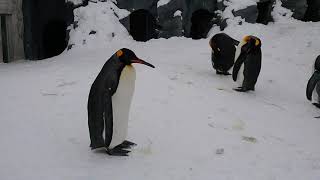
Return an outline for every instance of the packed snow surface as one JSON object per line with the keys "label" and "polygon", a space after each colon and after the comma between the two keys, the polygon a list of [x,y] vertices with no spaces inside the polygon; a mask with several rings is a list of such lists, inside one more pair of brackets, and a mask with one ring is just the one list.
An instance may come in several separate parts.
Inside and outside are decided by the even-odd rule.
{"label": "packed snow surface", "polygon": [[[279,21],[266,25],[244,23],[240,26],[231,23],[224,32],[239,40],[246,35],[255,35],[261,39],[263,56],[261,73],[254,92],[241,93],[231,90],[237,86],[230,77],[216,75],[211,66],[210,58],[211,52],[208,43],[209,39],[195,40],[184,38],[176,38],[152,40],[145,43],[135,42],[116,24],[107,24],[106,32],[110,33],[114,30],[121,35],[111,38],[102,32],[90,36],[86,44],[81,44],[81,31],[85,34],[90,30],[81,26],[72,35],[77,45],[59,56],[41,61],[20,61],[7,64],[0,64],[0,112],[1,116],[0,137],[0,180],[18,180],[22,179],[43,180],[67,179],[72,180],[104,179],[121,180],[133,179],[174,180],[302,180],[320,180],[320,125],[320,111],[308,102],[305,96],[305,88],[312,71],[313,62],[320,53],[320,23],[304,23],[288,19],[284,20],[279,17]],[[155,65],[155,69],[135,64],[137,72],[136,88],[131,108],[129,124],[128,139],[138,144],[127,157],[111,157],[102,151],[96,152],[90,150],[86,106],[90,87],[106,60],[117,50],[123,47],[130,48],[141,58]],[[90,22],[98,30],[106,27]],[[218,28],[213,28],[209,36],[219,32]],[[94,15],[90,17],[83,13],[83,18],[94,18]],[[114,23],[113,17],[109,17],[110,23]],[[96,18],[97,23],[104,21]]]}

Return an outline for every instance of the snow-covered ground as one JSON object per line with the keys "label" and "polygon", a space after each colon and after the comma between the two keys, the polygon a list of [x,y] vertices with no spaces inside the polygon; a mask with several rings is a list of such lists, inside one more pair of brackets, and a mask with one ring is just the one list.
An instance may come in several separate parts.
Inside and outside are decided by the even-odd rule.
{"label": "snow-covered ground", "polygon": [[[320,119],[314,117],[320,116],[320,111],[309,103],[305,96],[305,87],[310,76],[314,60],[320,53],[320,23],[304,23],[292,20],[280,21],[266,26],[256,24],[230,25],[224,32],[237,39],[241,39],[245,35],[252,34],[258,36],[262,41],[263,61],[261,74],[254,92],[240,93],[232,90],[236,85],[230,77],[217,76],[211,66],[210,58],[209,39],[195,40],[184,38],[176,38],[153,40],[143,43],[134,41],[127,37],[122,40],[111,40],[103,46],[93,47],[94,38],[90,40],[92,47],[77,47],[56,57],[41,61],[20,61],[8,64],[0,64],[0,123],[0,180],[11,180],[30,179],[35,180],[78,180],[101,179],[124,180],[130,179],[177,180],[302,180],[320,180]],[[128,139],[139,144],[133,150],[129,157],[111,157],[102,152],[94,152],[90,150],[86,107],[89,88],[104,63],[120,47],[129,47],[141,58],[155,65],[156,69],[136,64],[137,74],[136,91],[131,109]],[[211,35],[220,31],[214,28]]]}

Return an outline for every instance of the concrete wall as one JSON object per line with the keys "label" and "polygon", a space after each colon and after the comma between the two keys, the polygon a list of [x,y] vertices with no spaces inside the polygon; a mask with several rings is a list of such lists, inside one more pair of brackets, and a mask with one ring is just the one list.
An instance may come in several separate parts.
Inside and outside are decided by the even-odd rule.
{"label": "concrete wall", "polygon": [[[0,14],[5,14],[6,19],[7,33],[7,37],[9,52],[9,61],[11,61],[24,58],[23,39],[23,23],[22,4],[22,0],[10,0],[10,4],[8,4],[8,8],[4,8],[4,5],[1,9]],[[2,45],[2,41],[0,41],[0,58],[2,62],[3,60]]]}
{"label": "concrete wall", "polygon": [[20,59],[24,59],[23,37],[24,35],[23,19],[22,6],[22,1],[24,0],[11,0],[12,2],[12,6],[13,10],[12,14],[9,18],[8,22],[10,30],[9,28],[9,35],[11,38],[11,46],[12,52],[10,52],[12,55],[14,60]]}

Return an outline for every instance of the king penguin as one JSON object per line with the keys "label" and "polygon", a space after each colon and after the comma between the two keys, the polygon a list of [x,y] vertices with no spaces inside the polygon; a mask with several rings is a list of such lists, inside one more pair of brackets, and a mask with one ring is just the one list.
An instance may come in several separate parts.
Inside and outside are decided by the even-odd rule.
{"label": "king penguin", "polygon": [[320,108],[320,97],[319,99],[320,91],[320,54],[316,59],[313,68],[313,73],[311,77],[308,82],[306,90],[306,93],[307,99],[311,101],[313,105],[314,105],[319,108]]}
{"label": "king penguin", "polygon": [[235,55],[235,62],[232,75],[233,76],[233,80],[237,82],[239,86],[238,88],[234,89],[235,90],[241,92],[245,92],[250,90],[254,91],[257,80],[260,73],[261,67],[262,52],[261,51],[261,40],[258,38],[254,36],[246,36],[237,47]]}
{"label": "king penguin", "polygon": [[210,39],[209,44],[212,50],[211,56],[211,60],[213,68],[216,70],[216,74],[227,75],[232,75],[228,72],[234,63],[235,54],[236,50],[236,46],[238,46],[239,42],[228,35],[224,33],[217,33]]}
{"label": "king penguin", "polygon": [[107,154],[115,156],[127,156],[130,151],[125,150],[136,144],[126,140],[128,127],[129,110],[135,87],[136,72],[131,63],[139,63],[154,68],[152,64],[138,58],[133,51],[125,48],[119,50],[107,60],[102,69],[94,81],[92,85],[89,93],[87,109],[88,111],[88,123],[91,143],[90,145],[91,149],[106,148]]}

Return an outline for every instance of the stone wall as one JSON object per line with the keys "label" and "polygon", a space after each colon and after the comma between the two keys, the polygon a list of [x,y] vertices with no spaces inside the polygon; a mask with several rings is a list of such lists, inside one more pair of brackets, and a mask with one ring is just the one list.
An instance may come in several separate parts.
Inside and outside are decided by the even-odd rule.
{"label": "stone wall", "polygon": [[[7,43],[9,51],[8,53],[9,61],[20,59],[24,59],[23,38],[23,23],[22,4],[22,0],[10,0],[10,10],[6,12],[5,19],[6,19],[7,39]],[[1,37],[0,44],[0,50],[1,48],[0,54],[0,58],[2,62],[3,60],[2,43],[2,39]]]}
{"label": "stone wall", "polygon": [[13,6],[13,14],[10,16],[9,21],[8,20],[11,30],[8,32],[10,32],[9,36],[12,38],[11,42],[12,42],[11,46],[12,52],[10,52],[11,55],[14,60],[21,59],[25,58],[24,57],[23,39],[24,37],[23,29],[24,31],[23,22],[22,4],[22,0],[12,0]]}

